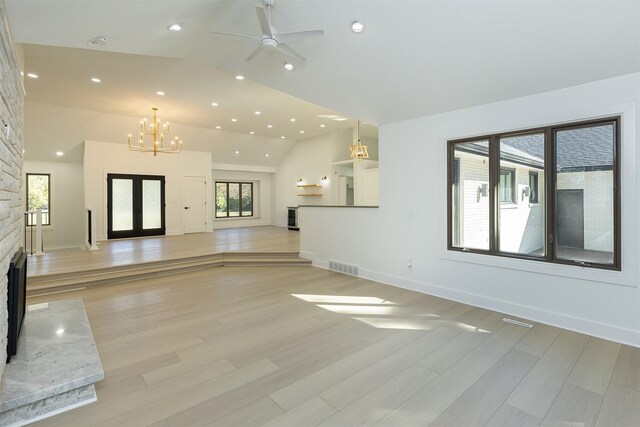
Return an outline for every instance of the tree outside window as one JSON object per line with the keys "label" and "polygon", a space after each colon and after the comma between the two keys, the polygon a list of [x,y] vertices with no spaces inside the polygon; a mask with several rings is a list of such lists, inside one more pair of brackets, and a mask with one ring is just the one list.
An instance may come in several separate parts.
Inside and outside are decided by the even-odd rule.
{"label": "tree outside window", "polygon": [[[33,211],[38,209],[42,209],[42,225],[51,225],[50,218],[50,211],[51,207],[50,202],[50,175],[46,174],[26,173],[27,203],[27,211]],[[35,225],[35,216],[29,215],[27,217],[27,225]]]}

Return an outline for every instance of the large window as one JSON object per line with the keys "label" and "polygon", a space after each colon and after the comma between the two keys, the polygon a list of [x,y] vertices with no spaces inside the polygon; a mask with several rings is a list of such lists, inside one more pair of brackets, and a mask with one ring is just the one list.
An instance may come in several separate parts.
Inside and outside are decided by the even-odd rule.
{"label": "large window", "polygon": [[[46,226],[51,225],[50,211],[51,207],[50,192],[50,175],[48,174],[26,173],[26,187],[27,211],[33,211],[38,209],[42,209],[42,225]],[[27,215],[27,225],[35,225],[36,220],[34,215]]]}
{"label": "large window", "polygon": [[620,229],[619,118],[606,119],[504,134],[499,134],[449,142],[448,193],[448,249],[592,267],[620,270]]}
{"label": "large window", "polygon": [[249,217],[253,216],[253,183],[239,182],[216,182],[216,209],[215,214],[216,218],[239,217]]}

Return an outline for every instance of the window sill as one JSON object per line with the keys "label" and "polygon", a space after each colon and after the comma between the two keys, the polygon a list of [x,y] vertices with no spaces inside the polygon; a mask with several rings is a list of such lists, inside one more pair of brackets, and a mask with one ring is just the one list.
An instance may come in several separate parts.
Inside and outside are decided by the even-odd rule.
{"label": "window sill", "polygon": [[518,208],[518,204],[509,202],[501,202],[500,205],[500,209],[516,209]]}
{"label": "window sill", "polygon": [[541,261],[511,258],[492,255],[445,250],[440,258],[446,260],[476,264],[542,274],[616,285],[631,287],[636,287],[635,278],[631,278],[622,271],[615,271],[576,266],[551,263]]}
{"label": "window sill", "polygon": [[259,216],[246,216],[242,217],[218,217],[214,218],[214,221],[225,221],[244,220],[248,220],[261,219],[261,217]]}
{"label": "window sill", "polygon": [[[43,232],[48,231],[55,231],[55,227],[53,226],[48,225],[44,225],[43,224],[42,229]],[[28,233],[31,229],[31,227],[29,226],[27,226],[27,231]],[[35,232],[36,227],[35,225],[32,227],[34,232]]]}

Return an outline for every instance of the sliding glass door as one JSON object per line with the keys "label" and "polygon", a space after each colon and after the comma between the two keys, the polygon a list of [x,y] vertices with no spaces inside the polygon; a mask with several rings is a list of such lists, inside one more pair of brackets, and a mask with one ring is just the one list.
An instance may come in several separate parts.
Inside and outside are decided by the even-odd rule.
{"label": "sliding glass door", "polygon": [[108,230],[107,234],[109,239],[161,235],[165,235],[165,199],[164,188],[165,182],[162,176],[115,174],[108,174],[107,179]]}

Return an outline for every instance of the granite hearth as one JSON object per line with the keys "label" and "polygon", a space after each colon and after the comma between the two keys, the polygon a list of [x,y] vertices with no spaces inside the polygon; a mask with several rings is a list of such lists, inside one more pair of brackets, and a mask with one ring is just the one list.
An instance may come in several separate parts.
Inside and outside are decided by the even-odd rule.
{"label": "granite hearth", "polygon": [[6,366],[0,396],[0,426],[20,426],[96,401],[94,383],[104,378],[104,373],[93,337],[82,299],[76,298],[46,303],[29,305],[18,344],[18,352]]}

